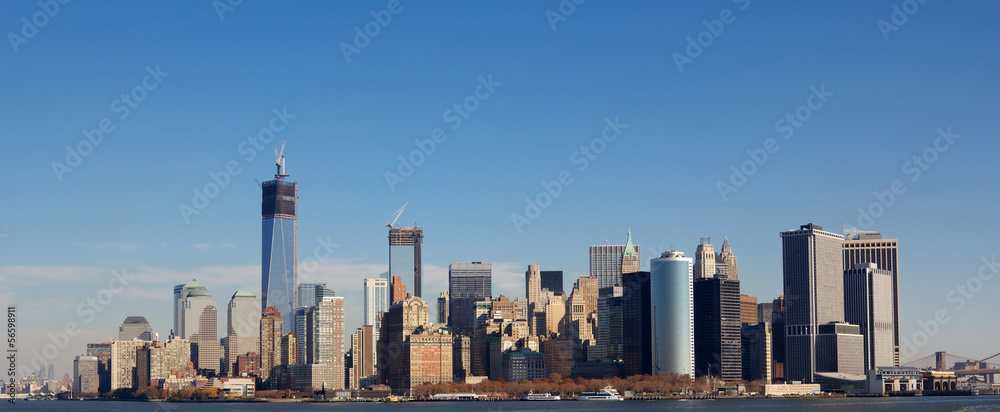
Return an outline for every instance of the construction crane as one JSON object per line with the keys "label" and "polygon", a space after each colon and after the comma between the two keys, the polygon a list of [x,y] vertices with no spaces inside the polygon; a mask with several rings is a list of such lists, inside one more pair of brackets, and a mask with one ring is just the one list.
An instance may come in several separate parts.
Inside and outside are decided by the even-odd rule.
{"label": "construction crane", "polygon": [[281,147],[280,153],[275,142],[274,148],[276,159],[276,166],[277,168],[276,179],[280,179],[281,177],[288,176],[288,174],[284,173],[284,169],[285,163],[284,159],[283,152],[285,145],[287,139],[283,139],[282,147]]}
{"label": "construction crane", "polygon": [[387,221],[386,227],[391,228],[395,225],[396,222],[399,218],[408,204],[408,202],[395,212],[393,214],[394,217],[391,224],[387,218],[386,223]]}

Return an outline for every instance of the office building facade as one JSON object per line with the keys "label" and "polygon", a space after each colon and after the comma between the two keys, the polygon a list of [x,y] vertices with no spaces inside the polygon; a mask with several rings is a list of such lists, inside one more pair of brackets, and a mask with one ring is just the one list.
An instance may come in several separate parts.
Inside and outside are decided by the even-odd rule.
{"label": "office building facade", "polygon": [[388,308],[389,304],[388,287],[388,280],[378,277],[373,277],[364,279],[364,325],[372,325],[377,332],[381,324],[381,318]]}
{"label": "office building facade", "polygon": [[627,241],[625,245],[592,245],[589,250],[590,264],[590,276],[596,278],[601,295],[607,295],[611,293],[611,287],[621,284],[623,273],[630,273],[639,271],[639,258],[640,246],[632,244],[630,230],[627,235]]}
{"label": "office building facade", "polygon": [[473,262],[469,264],[457,263],[449,265],[449,325],[454,335],[471,336],[475,330],[475,302],[492,299],[492,265],[479,262]]}
{"label": "office building facade", "polygon": [[844,321],[844,303],[842,257],[843,235],[824,231],[822,227],[810,223],[797,229],[781,233],[785,311],[785,379],[813,383],[817,367],[816,340],[819,326],[831,322]]}
{"label": "office building facade", "polygon": [[277,388],[275,380],[272,380],[272,375],[276,373],[275,369],[280,365],[283,364],[282,359],[283,355],[282,350],[282,332],[283,328],[281,314],[274,306],[268,306],[264,311],[261,317],[260,324],[260,347],[259,351],[260,355],[260,370],[258,377],[265,387],[273,389]]}
{"label": "office building facade", "polygon": [[191,341],[193,348],[192,360],[199,371],[207,376],[219,375],[222,360],[218,332],[218,318],[216,302],[212,298],[205,287],[199,284],[193,285],[197,281],[193,281],[185,286],[186,294],[182,301],[181,314],[180,337]]}
{"label": "office building facade", "polygon": [[642,271],[623,274],[622,318],[623,342],[623,364],[625,376],[642,375],[652,375],[652,331],[650,281],[651,273]]}
{"label": "office building facade", "polygon": [[99,388],[98,357],[82,355],[75,357],[73,365],[73,394],[78,396],[82,394],[91,394],[95,396],[99,394]]}
{"label": "office building facade", "polygon": [[893,366],[900,366],[899,357],[900,336],[899,331],[899,288],[898,265],[898,239],[883,239],[880,233],[870,232],[863,232],[844,240],[843,246],[843,270],[853,269],[854,264],[863,263],[875,263],[879,269],[890,271],[891,275],[892,292],[893,296],[892,307],[893,329]]}
{"label": "office building facade", "polygon": [[150,341],[154,340],[154,332],[144,316],[128,316],[125,320],[120,328],[118,336],[118,340],[129,340],[133,339],[146,340]]}
{"label": "office building facade", "polygon": [[548,290],[560,294],[564,294],[563,271],[540,271],[541,286],[542,290]]}
{"label": "office building facade", "polygon": [[863,348],[864,352],[864,360],[863,365],[866,372],[877,367],[892,367],[896,361],[895,355],[894,334],[895,329],[893,305],[894,301],[892,272],[878,268],[875,263],[856,263],[853,268],[844,271],[845,321],[859,326],[860,333],[864,338]]}
{"label": "office building facade", "polygon": [[729,381],[741,379],[742,374],[741,341],[741,321],[740,282],[718,278],[704,278],[693,282],[694,310],[695,376],[707,375]]}
{"label": "office building facade", "polygon": [[234,293],[228,305],[227,320],[227,329],[228,333],[225,348],[226,375],[231,376],[239,376],[234,374],[237,357],[249,353],[259,353],[260,339],[260,324],[261,314],[259,310],[259,303],[254,293],[246,290],[241,290]]}
{"label": "office building facade", "polygon": [[682,252],[676,251],[662,252],[661,257],[650,260],[650,279],[652,350],[652,374],[657,375],[672,373],[680,375],[694,375],[695,370],[694,365],[693,260],[684,256]]}

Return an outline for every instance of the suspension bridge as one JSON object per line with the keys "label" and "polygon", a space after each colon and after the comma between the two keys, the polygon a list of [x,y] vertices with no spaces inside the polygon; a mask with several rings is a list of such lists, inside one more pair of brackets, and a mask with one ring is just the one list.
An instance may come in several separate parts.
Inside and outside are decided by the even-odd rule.
{"label": "suspension bridge", "polygon": [[[953,354],[941,351],[924,357],[903,363],[902,366],[914,367],[924,369],[931,369],[954,372],[956,376],[989,375],[1000,374],[1000,359],[996,359],[1000,354],[998,353],[988,357],[980,359]],[[988,382],[993,380],[989,377],[987,377]],[[987,362],[994,358],[994,362]]]}

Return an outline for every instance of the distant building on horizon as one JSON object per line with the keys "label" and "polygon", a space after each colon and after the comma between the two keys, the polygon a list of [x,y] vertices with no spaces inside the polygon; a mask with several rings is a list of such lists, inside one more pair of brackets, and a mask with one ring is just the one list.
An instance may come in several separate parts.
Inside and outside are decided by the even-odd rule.
{"label": "distant building on horizon", "polygon": [[693,261],[678,251],[667,251],[650,261],[650,279],[652,351],[652,371],[653,375],[674,374],[695,376],[694,360]]}
{"label": "distant building on horizon", "polygon": [[632,243],[630,229],[627,234],[627,240],[625,245],[592,245],[589,250],[590,266],[590,276],[597,279],[600,297],[612,294],[612,287],[621,284],[623,273],[639,272],[640,246]]}
{"label": "distant building on horizon", "polygon": [[126,340],[137,339],[150,341],[154,340],[154,332],[144,316],[127,316],[119,330],[118,340]]}
{"label": "distant building on horizon", "polygon": [[[298,244],[297,227],[297,182],[286,179],[289,175],[284,172],[284,158],[282,154],[276,161],[277,169],[274,179],[261,183],[262,195],[262,275],[261,279],[262,291],[260,311],[269,306],[274,306],[281,314],[283,319],[294,320],[294,311],[298,307],[297,284],[297,249]],[[283,333],[294,332],[295,322],[283,322]]]}

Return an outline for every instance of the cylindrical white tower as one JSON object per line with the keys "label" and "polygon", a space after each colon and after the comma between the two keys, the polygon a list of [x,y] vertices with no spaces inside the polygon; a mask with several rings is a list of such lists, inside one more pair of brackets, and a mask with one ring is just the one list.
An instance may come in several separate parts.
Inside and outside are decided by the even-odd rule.
{"label": "cylindrical white tower", "polygon": [[693,260],[684,256],[682,252],[672,250],[662,253],[660,257],[650,260],[650,282],[652,350],[653,374],[658,375],[672,373],[694,376],[693,294]]}

